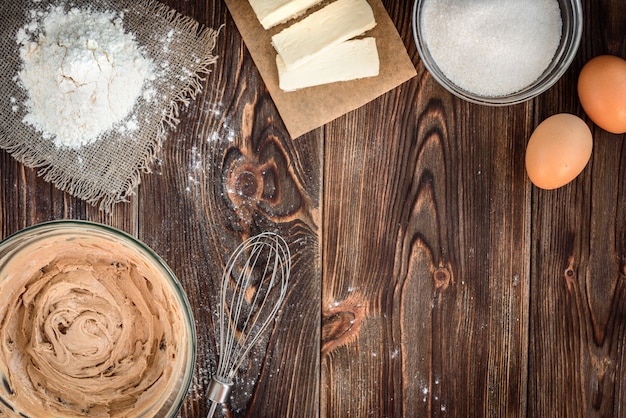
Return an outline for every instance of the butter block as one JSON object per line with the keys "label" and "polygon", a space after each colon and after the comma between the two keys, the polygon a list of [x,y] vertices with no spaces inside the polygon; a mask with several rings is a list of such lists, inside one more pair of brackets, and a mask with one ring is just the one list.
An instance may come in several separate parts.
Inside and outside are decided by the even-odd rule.
{"label": "butter block", "polygon": [[318,54],[311,60],[301,66],[294,69],[287,69],[280,55],[275,56],[279,79],[279,87],[286,92],[314,86],[336,82],[352,80],[368,77],[373,77],[379,75],[379,58],[375,38],[369,36],[368,38],[348,40],[330,48]]}
{"label": "butter block", "polygon": [[282,59],[285,66],[289,70],[298,67],[312,59],[315,55],[354,37],[362,34],[376,26],[376,22],[371,8],[366,0],[337,0],[279,32],[272,37],[272,44]]}
{"label": "butter block", "polygon": [[267,30],[277,25],[285,22],[302,14],[308,9],[320,3],[323,0],[249,0],[249,2],[263,28]]}

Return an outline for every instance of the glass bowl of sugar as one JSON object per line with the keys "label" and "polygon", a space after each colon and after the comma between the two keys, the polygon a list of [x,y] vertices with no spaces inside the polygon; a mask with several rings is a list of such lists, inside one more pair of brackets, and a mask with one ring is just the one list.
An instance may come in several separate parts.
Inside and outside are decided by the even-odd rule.
{"label": "glass bowl of sugar", "polygon": [[578,50],[582,33],[582,6],[580,0],[416,0],[413,9],[413,32],[418,52],[426,68],[436,81],[453,94],[467,101],[484,105],[501,106],[520,103],[536,97],[554,85],[568,69]]}

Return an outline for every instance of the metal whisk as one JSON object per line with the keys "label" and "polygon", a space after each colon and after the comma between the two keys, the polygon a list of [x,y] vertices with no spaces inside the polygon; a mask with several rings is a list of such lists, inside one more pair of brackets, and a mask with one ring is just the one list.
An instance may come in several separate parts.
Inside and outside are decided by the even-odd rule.
{"label": "metal whisk", "polygon": [[207,396],[211,403],[211,407],[207,417],[212,417],[215,413],[218,404],[225,403],[233,386],[235,374],[263,333],[273,321],[285,297],[291,269],[291,257],[289,248],[284,239],[275,233],[266,232],[249,238],[241,243],[229,259],[222,276],[221,289],[221,297],[219,305],[219,335],[217,371],[212,378],[207,391]]}

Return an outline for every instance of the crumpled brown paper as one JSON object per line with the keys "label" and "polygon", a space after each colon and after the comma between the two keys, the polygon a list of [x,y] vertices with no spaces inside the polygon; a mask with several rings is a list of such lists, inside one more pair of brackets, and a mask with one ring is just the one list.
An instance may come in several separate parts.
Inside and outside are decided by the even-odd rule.
{"label": "crumpled brown paper", "polygon": [[32,19],[32,10],[45,10],[48,2],[36,1],[3,2],[0,6],[0,52],[3,58],[0,62],[0,147],[5,149],[15,158],[27,166],[38,168],[39,174],[59,188],[108,212],[116,203],[127,200],[140,182],[141,173],[150,172],[150,165],[164,138],[167,127],[178,124],[179,106],[188,103],[202,88],[203,75],[207,74],[217,58],[212,54],[218,31],[202,26],[191,18],[182,15],[156,0],[72,0],[71,7],[88,8],[95,11],[123,12],[124,31],[135,35],[136,42],[144,50],[144,56],[151,59],[160,73],[151,86],[156,93],[150,101],[139,98],[132,113],[138,124],[138,129],[121,133],[116,130],[107,131],[97,142],[75,149],[55,146],[52,139],[44,139],[39,131],[22,122],[27,110],[23,105],[28,95],[18,84],[17,75],[22,65],[16,35],[19,29]]}

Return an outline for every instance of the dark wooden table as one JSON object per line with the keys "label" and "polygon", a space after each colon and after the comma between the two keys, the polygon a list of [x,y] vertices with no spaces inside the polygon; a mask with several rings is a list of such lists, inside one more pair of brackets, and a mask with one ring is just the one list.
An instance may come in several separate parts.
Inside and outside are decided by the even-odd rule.
{"label": "dark wooden table", "polygon": [[[276,229],[290,242],[293,253],[292,288],[267,345],[258,346],[237,382],[227,415],[258,417],[351,417],[488,416],[497,417],[626,416],[626,137],[603,132],[584,116],[576,95],[577,74],[592,56],[608,53],[626,58],[626,3],[622,0],[584,0],[584,37],[575,61],[559,83],[535,100],[511,107],[481,107],[458,100],[439,86],[422,66],[411,35],[411,2],[383,1],[419,72],[417,77],[363,107],[295,140],[290,138],[223,1],[166,0],[176,10],[214,28],[224,24],[215,52],[220,56],[200,95],[183,111],[181,124],[168,134],[151,174],[145,174],[135,196],[108,215],[60,191],[17,162],[5,151],[0,152],[0,224],[2,237],[43,221],[66,218],[100,221],[131,233],[152,247],[174,270],[188,293],[197,322],[199,351],[192,388],[180,414],[184,417],[204,417],[208,409],[204,391],[216,364],[212,316],[223,259],[247,234]],[[559,111],[581,115],[591,126],[595,142],[590,164],[574,182],[553,192],[536,189],[527,178],[524,165],[525,144],[537,123]]]}

